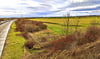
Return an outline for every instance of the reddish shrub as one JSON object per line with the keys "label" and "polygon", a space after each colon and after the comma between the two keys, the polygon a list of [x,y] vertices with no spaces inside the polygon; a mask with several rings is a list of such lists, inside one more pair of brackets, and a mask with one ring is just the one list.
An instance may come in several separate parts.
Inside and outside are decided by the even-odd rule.
{"label": "reddish shrub", "polygon": [[70,35],[68,35],[65,37],[61,38],[57,40],[55,40],[50,43],[46,46],[44,47],[49,47],[50,51],[51,52],[49,52],[45,55],[50,55],[55,52],[61,50],[67,49],[68,50],[72,49],[78,45],[83,45],[83,44],[92,42],[98,39],[100,35],[100,28],[98,27],[93,26],[86,29],[88,30],[85,32],[85,34],[78,32],[76,32]]}
{"label": "reddish shrub", "polygon": [[[70,49],[70,48],[72,44],[72,42],[75,42],[75,39],[73,39],[73,35],[67,35],[67,36],[58,40],[53,41],[52,43],[54,47],[54,48],[59,50],[60,49],[61,50],[66,49]],[[70,46],[69,47],[69,45],[70,45]],[[67,46],[68,46],[68,47],[67,48]]]}
{"label": "reddish shrub", "polygon": [[69,50],[75,47],[76,46],[75,42],[76,44],[76,40],[74,38],[73,40],[73,35],[67,35],[67,36],[57,40],[53,41],[48,45],[47,44],[47,48],[48,46],[51,51],[46,54],[46,55],[50,55],[55,52],[57,51],[66,49]]}
{"label": "reddish shrub", "polygon": [[95,26],[90,26],[92,27],[88,27],[86,33],[85,32],[85,37],[84,37],[88,43],[91,42],[93,42],[99,38],[100,34],[100,28]]}
{"label": "reddish shrub", "polygon": [[[78,41],[78,45],[82,45],[88,43],[96,41],[99,37],[100,35],[100,28],[95,26],[91,26],[87,28],[87,30],[83,36],[84,37],[79,40]],[[80,38],[80,35],[79,36]]]}

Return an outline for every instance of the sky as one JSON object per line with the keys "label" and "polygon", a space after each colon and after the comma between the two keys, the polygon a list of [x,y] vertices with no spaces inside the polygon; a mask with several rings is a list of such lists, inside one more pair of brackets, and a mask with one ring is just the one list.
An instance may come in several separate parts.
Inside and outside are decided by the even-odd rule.
{"label": "sky", "polygon": [[70,16],[80,16],[95,15],[100,15],[100,0],[0,0],[0,17],[60,17],[67,16],[67,14],[70,14]]}

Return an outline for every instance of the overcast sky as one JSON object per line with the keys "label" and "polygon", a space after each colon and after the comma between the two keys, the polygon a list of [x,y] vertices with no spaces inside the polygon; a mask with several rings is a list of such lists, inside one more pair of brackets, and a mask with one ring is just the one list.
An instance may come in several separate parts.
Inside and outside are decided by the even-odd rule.
{"label": "overcast sky", "polygon": [[100,15],[100,0],[0,0],[0,17],[60,17],[64,16],[68,13],[70,13],[71,16],[75,16],[90,15]]}

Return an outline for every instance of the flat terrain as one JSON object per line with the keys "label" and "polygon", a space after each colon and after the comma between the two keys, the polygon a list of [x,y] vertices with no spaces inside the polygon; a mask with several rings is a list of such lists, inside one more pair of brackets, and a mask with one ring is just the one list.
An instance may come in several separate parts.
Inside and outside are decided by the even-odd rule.
{"label": "flat terrain", "polygon": [[[78,26],[79,24],[78,28],[79,30],[83,30],[84,31],[86,27],[90,26],[92,22],[93,23],[97,23],[96,25],[100,25],[100,24],[97,24],[100,23],[100,17],[98,16],[89,16],[91,17],[88,16],[86,17],[70,17],[69,20],[69,31],[71,34],[74,30],[75,31],[77,23],[78,20]],[[66,17],[64,18],[39,18],[29,19],[31,20],[40,21],[45,23],[48,27],[48,29],[49,29],[55,33],[56,34],[63,34],[64,33],[63,30],[65,30],[66,25],[68,18]]]}
{"label": "flat terrain", "polygon": [[[20,34],[20,32],[15,32],[15,27],[16,29],[15,23],[13,23],[9,32],[5,46],[3,54],[2,59],[21,59],[22,55],[23,57],[24,51],[24,46],[23,48],[25,41],[25,39],[24,38],[20,36],[16,36],[16,34]],[[69,19],[67,18],[34,18],[30,19],[27,20],[31,20],[40,21],[47,25],[48,30],[52,31],[53,33],[51,34],[64,34],[65,32],[64,31],[66,27],[66,21]],[[77,20],[79,20],[78,26],[79,24],[78,29],[78,30],[82,30],[84,32],[86,28],[87,27],[91,25],[91,23],[92,23],[99,26],[100,24],[99,25],[100,21],[100,17],[94,16],[90,17],[79,17],[81,18],[77,17],[70,17],[69,20],[70,18],[69,25],[69,33],[73,33],[71,32],[75,31],[77,23]]]}

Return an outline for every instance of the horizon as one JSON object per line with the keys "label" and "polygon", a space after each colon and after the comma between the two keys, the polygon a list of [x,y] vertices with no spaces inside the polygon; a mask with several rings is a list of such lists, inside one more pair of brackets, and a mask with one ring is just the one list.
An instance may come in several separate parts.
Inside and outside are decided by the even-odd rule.
{"label": "horizon", "polygon": [[[91,16],[89,17],[94,16],[100,16],[100,15],[82,15],[78,16],[58,16],[58,18],[65,17],[86,17]],[[0,17],[1,18],[51,18],[49,17],[40,17],[42,16],[38,17],[27,17],[21,16],[19,17]],[[55,16],[51,16],[52,19],[53,17],[56,18]]]}

